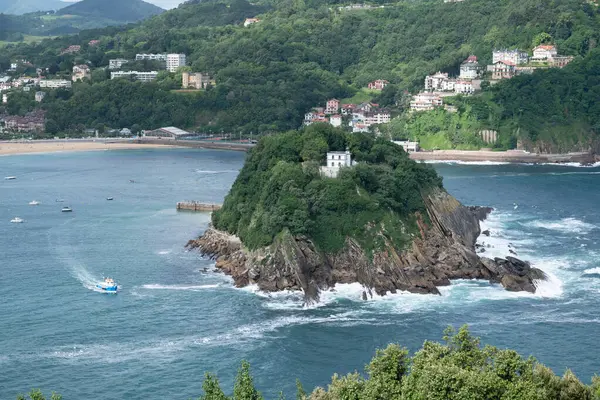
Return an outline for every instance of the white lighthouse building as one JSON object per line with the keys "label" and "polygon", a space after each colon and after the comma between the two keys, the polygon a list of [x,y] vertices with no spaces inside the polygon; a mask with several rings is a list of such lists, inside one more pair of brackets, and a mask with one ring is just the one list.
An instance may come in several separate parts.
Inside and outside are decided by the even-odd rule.
{"label": "white lighthouse building", "polygon": [[355,164],[352,160],[352,156],[348,148],[345,152],[336,151],[328,152],[326,159],[326,165],[320,167],[321,174],[327,177],[334,178],[338,176],[340,169],[346,167],[350,167]]}

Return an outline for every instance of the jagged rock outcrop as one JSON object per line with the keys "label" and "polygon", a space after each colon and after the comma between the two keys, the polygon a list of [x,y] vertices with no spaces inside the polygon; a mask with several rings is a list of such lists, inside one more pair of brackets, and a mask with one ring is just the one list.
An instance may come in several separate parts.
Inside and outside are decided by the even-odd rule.
{"label": "jagged rock outcrop", "polygon": [[438,188],[424,197],[430,223],[424,223],[425,218],[416,215],[422,237],[415,237],[410,248],[399,251],[390,242],[381,250],[368,257],[355,239],[347,238],[344,248],[336,254],[323,254],[308,237],[294,236],[287,231],[282,232],[271,246],[252,251],[244,248],[239,238],[210,228],[199,238],[188,243],[188,247],[197,248],[205,255],[216,259],[216,267],[234,278],[235,286],[242,287],[252,283],[264,291],[303,290],[307,304],[319,300],[319,291],[329,289],[337,283],[361,283],[365,288],[363,299],[374,293],[382,295],[399,291],[439,294],[437,287],[450,284],[452,279],[482,279],[501,284],[508,290],[536,292],[534,281],[546,278],[543,272],[516,258],[497,259],[479,258],[475,251],[475,244],[480,232],[479,221],[484,219],[492,209],[481,207],[465,207],[445,191]]}

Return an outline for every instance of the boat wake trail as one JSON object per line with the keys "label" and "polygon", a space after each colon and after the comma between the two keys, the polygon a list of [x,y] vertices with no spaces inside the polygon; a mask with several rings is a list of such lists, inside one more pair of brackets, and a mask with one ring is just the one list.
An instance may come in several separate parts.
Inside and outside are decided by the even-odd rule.
{"label": "boat wake trail", "polygon": [[71,272],[72,276],[76,279],[87,289],[98,292],[103,292],[95,286],[101,280],[94,276],[82,265],[78,265],[73,267]]}
{"label": "boat wake trail", "polygon": [[173,285],[151,284],[146,284],[141,286],[143,289],[154,290],[172,290],[195,291],[200,291],[198,290],[217,288],[221,285],[217,284],[193,285]]}

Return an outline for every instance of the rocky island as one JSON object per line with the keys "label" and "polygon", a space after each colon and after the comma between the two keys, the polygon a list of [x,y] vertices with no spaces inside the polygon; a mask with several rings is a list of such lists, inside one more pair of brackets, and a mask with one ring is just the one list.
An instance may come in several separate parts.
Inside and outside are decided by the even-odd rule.
{"label": "rocky island", "polygon": [[479,223],[492,209],[481,207],[466,207],[444,190],[441,179],[430,165],[416,163],[397,145],[382,139],[374,139],[362,133],[348,135],[330,126],[316,125],[303,130],[265,138],[250,152],[245,164],[220,210],[213,212],[211,225],[201,237],[188,243],[188,247],[199,249],[203,254],[216,260],[216,268],[232,276],[237,287],[256,284],[262,291],[303,290],[306,303],[318,301],[320,291],[329,289],[338,283],[359,283],[364,286],[363,298],[401,291],[439,295],[438,286],[449,285],[452,279],[482,279],[501,284],[506,290],[536,292],[535,280],[545,279],[545,273],[514,257],[490,259],[477,256],[475,245],[481,229]]}

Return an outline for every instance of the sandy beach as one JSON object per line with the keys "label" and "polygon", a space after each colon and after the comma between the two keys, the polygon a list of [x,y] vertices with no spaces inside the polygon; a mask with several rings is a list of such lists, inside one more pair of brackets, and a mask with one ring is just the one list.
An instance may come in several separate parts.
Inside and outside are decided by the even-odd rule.
{"label": "sandy beach", "polygon": [[35,141],[13,142],[0,142],[0,155],[11,155],[33,153],[60,152],[81,151],[120,150],[118,149],[137,149],[163,147],[166,145],[156,144],[151,144],[137,143],[130,141],[102,141],[80,140],[55,140],[51,141]]}

